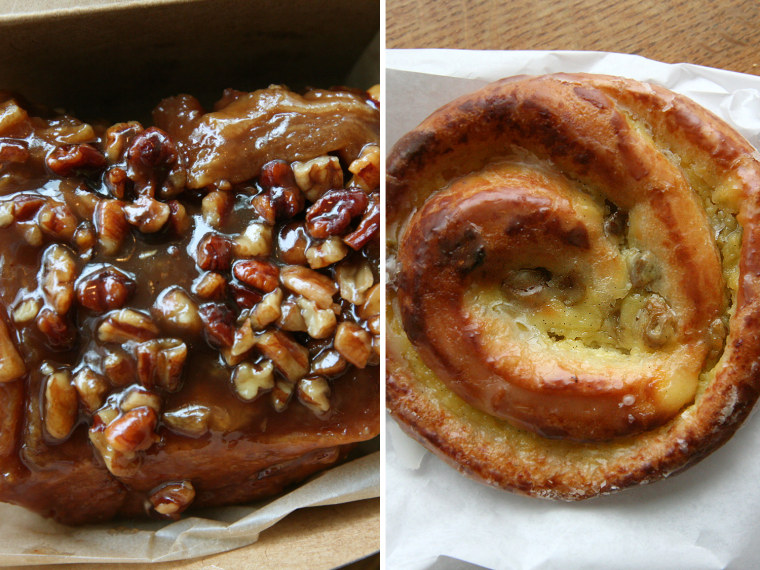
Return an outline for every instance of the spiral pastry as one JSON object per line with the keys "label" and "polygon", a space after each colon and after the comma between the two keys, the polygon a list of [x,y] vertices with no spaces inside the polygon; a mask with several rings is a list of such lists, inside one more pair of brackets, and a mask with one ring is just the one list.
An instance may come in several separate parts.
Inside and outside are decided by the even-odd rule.
{"label": "spiral pastry", "polygon": [[708,454],[731,436],[757,399],[760,380],[760,256],[760,166],[750,145],[721,120],[684,97],[657,86],[610,76],[559,74],[505,79],[442,107],[397,143],[388,160],[388,407],[411,435],[464,471],[491,484],[542,497],[580,499],[665,476]]}

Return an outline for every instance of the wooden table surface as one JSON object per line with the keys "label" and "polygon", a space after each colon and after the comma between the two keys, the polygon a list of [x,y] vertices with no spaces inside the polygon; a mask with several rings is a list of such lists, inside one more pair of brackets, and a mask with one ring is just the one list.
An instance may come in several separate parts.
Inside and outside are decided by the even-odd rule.
{"label": "wooden table surface", "polygon": [[755,0],[437,0],[386,0],[386,48],[415,48],[591,50],[630,53],[669,63],[684,62],[760,75],[760,2]]}

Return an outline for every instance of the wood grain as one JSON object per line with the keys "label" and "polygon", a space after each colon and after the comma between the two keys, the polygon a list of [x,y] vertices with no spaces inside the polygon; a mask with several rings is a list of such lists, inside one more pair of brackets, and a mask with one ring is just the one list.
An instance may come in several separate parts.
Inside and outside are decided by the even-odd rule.
{"label": "wood grain", "polygon": [[685,62],[760,75],[760,3],[755,0],[626,0],[615,2],[606,0],[386,0],[386,44],[388,48],[440,48],[518,50],[544,49],[555,50],[592,50],[631,53],[670,63]]}

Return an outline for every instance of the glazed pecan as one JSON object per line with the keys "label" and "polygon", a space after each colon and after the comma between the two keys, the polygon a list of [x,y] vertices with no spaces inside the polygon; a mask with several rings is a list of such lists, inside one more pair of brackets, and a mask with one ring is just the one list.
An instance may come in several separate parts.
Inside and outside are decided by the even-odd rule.
{"label": "glazed pecan", "polygon": [[270,292],[277,288],[279,281],[279,270],[277,266],[267,261],[259,260],[242,260],[235,263],[233,267],[233,273],[237,279],[249,286],[264,293]]}
{"label": "glazed pecan", "polygon": [[314,202],[320,198],[326,191],[330,189],[343,187],[343,172],[338,158],[333,156],[323,156],[304,162],[295,162],[291,165],[294,175],[296,183],[303,192],[309,201]]}
{"label": "glazed pecan", "polygon": [[337,285],[327,276],[310,269],[299,266],[288,266],[282,268],[280,272],[280,277],[283,284],[289,290],[315,302],[320,309],[326,309],[332,307],[333,297],[338,290]]}
{"label": "glazed pecan", "polygon": [[21,376],[27,371],[23,360],[11,337],[10,332],[2,317],[0,317],[0,382],[7,382],[15,380]]}
{"label": "glazed pecan", "polygon": [[339,286],[341,298],[355,305],[359,305],[363,303],[366,297],[367,292],[374,283],[374,276],[370,264],[365,260],[351,261],[342,263],[336,267],[336,280]]}
{"label": "glazed pecan", "polygon": [[136,284],[133,278],[112,265],[104,265],[82,275],[79,279],[76,286],[76,293],[79,304],[97,313],[102,313],[112,310],[121,308],[129,301],[136,289]]}
{"label": "glazed pecan", "polygon": [[372,349],[372,337],[368,332],[355,323],[345,321],[339,324],[335,335],[334,344],[334,348],[349,362],[359,368],[363,368],[367,365]]}
{"label": "glazed pecan", "polygon": [[67,370],[59,370],[46,377],[45,390],[44,424],[47,432],[53,439],[60,440],[66,439],[73,429],[78,416],[78,406],[77,391],[71,381],[71,373]]}
{"label": "glazed pecan", "polygon": [[78,393],[80,399],[88,411],[92,413],[102,406],[109,389],[108,381],[102,375],[98,374],[88,367],[84,367],[75,374],[73,379],[73,383]]}
{"label": "glazed pecan", "polygon": [[59,244],[53,244],[44,251],[42,258],[41,280],[43,293],[46,300],[56,313],[62,316],[68,312],[74,300],[74,283],[77,276],[77,268],[74,256],[68,248]]}
{"label": "glazed pecan", "polygon": [[343,235],[348,229],[353,218],[363,213],[368,203],[367,194],[361,189],[333,189],[328,191],[307,210],[306,219],[306,229],[313,238],[324,238],[334,235]]}
{"label": "glazed pecan", "polygon": [[318,269],[327,267],[344,259],[348,253],[348,248],[338,236],[331,236],[324,240],[314,244],[306,249],[305,253],[309,266],[313,269]]}
{"label": "glazed pecan", "polygon": [[162,189],[162,185],[170,180],[170,174],[178,165],[178,153],[175,145],[167,133],[156,127],[150,127],[134,137],[126,153],[126,159],[129,178],[134,182],[138,194],[146,194],[153,197],[160,189],[167,196],[180,190],[171,184]]}
{"label": "glazed pecan", "polygon": [[99,150],[88,144],[69,144],[57,147],[46,157],[46,163],[49,169],[54,173],[62,177],[69,177],[84,174],[90,174],[102,170],[106,165],[106,160],[103,154]]}
{"label": "glazed pecan", "polygon": [[39,312],[35,321],[38,329],[45,337],[47,345],[54,350],[66,350],[72,347],[76,339],[76,332],[69,320],[51,309],[46,307]]}
{"label": "glazed pecan", "polygon": [[109,312],[106,317],[100,325],[97,330],[98,339],[102,342],[115,343],[122,343],[128,341],[145,341],[154,338],[158,335],[158,330],[151,317],[141,312],[130,309],[122,309]]}
{"label": "glazed pecan", "polygon": [[123,201],[108,199],[110,200],[102,200],[97,204],[94,214],[94,222],[99,242],[103,250],[106,255],[115,255],[119,250],[125,238],[129,231],[129,225],[125,215]]}
{"label": "glazed pecan", "polygon": [[307,263],[305,252],[309,244],[309,237],[303,222],[292,222],[283,226],[280,231],[278,237],[278,255],[281,260],[290,265],[306,265]]}
{"label": "glazed pecan", "polygon": [[201,318],[196,304],[184,289],[177,286],[173,286],[166,289],[159,294],[151,310],[155,318],[165,327],[177,334],[187,334],[194,335],[200,333],[202,326]]}
{"label": "glazed pecan", "polygon": [[177,409],[165,412],[162,417],[165,424],[167,424],[172,430],[195,437],[199,437],[208,432],[211,411],[208,407],[201,405],[187,405]]}
{"label": "glazed pecan", "polygon": [[131,453],[148,449],[156,440],[155,428],[157,424],[158,417],[155,411],[151,408],[144,406],[130,410],[114,420],[105,428],[105,438],[109,446],[118,452]]}
{"label": "glazed pecan", "polygon": [[326,413],[330,410],[330,386],[328,382],[324,377],[318,376],[310,376],[301,379],[298,383],[297,395],[300,401],[318,415],[322,415]]}
{"label": "glazed pecan", "polygon": [[179,518],[179,515],[191,505],[195,497],[195,489],[190,481],[180,481],[182,482],[167,483],[154,490],[150,493],[148,501],[151,506],[156,513],[167,518],[175,519]]}
{"label": "glazed pecan", "polygon": [[275,220],[290,219],[303,210],[305,203],[304,197],[296,182],[290,166],[285,161],[279,160],[267,162],[262,168],[259,183],[266,192],[266,196],[273,211]]}
{"label": "glazed pecan", "polygon": [[0,164],[5,163],[22,163],[27,161],[29,157],[29,151],[26,141],[20,140],[8,140],[0,139]]}
{"label": "glazed pecan", "polygon": [[227,238],[218,234],[210,233],[203,237],[198,245],[196,261],[200,268],[207,271],[225,271],[229,269],[231,265],[234,249],[234,242]]}
{"label": "glazed pecan", "polygon": [[309,354],[308,349],[290,337],[287,333],[277,330],[270,330],[257,337],[256,345],[258,350],[273,363],[278,370],[290,381],[297,381],[309,372]]}
{"label": "glazed pecan", "polygon": [[148,388],[156,386],[170,392],[176,391],[180,385],[184,366],[188,352],[186,344],[179,339],[163,338],[164,339],[151,340],[138,344],[135,348],[137,375],[142,385]]}
{"label": "glazed pecan", "polygon": [[233,343],[235,331],[234,326],[235,317],[231,310],[225,305],[218,303],[208,303],[203,305],[199,308],[199,312],[203,325],[204,336],[207,342],[213,347],[231,347]]}
{"label": "glazed pecan", "polygon": [[274,377],[274,368],[271,362],[265,361],[259,364],[243,363],[238,365],[233,372],[232,377],[232,381],[237,394],[244,400],[249,401],[254,400],[264,392],[273,389],[275,384]]}
{"label": "glazed pecan", "polygon": [[37,222],[44,233],[50,236],[55,240],[66,241],[70,241],[73,237],[78,224],[77,219],[66,204],[52,200],[48,200],[39,210],[37,216]]}
{"label": "glazed pecan", "polygon": [[375,144],[369,144],[362,149],[360,156],[349,165],[348,169],[354,176],[353,180],[359,184],[365,191],[371,191],[379,188],[380,180],[380,155],[379,146]]}
{"label": "glazed pecan", "polygon": [[213,228],[221,228],[232,208],[234,202],[233,198],[229,192],[215,190],[205,195],[202,200],[202,215],[205,222]]}
{"label": "glazed pecan", "polygon": [[127,222],[136,227],[143,233],[153,233],[157,232],[163,228],[170,218],[171,210],[169,205],[154,199],[149,196],[143,195],[132,203],[125,204],[123,208]]}
{"label": "glazed pecan", "polygon": [[356,230],[345,236],[343,240],[348,246],[357,251],[362,248],[378,235],[380,224],[380,199],[378,191],[369,195],[369,203],[361,221]]}

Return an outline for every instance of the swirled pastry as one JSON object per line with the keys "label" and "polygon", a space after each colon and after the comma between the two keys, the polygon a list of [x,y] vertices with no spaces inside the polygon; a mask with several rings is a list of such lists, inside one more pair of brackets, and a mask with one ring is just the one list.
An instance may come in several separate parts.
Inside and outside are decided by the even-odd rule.
{"label": "swirled pastry", "polygon": [[442,107],[399,141],[388,158],[388,407],[409,433],[460,469],[491,484],[535,496],[577,500],[666,476],[705,456],[730,437],[757,399],[760,307],[759,214],[760,166],[750,145],[722,121],[688,99],[660,87],[616,77],[560,74],[505,79]]}

